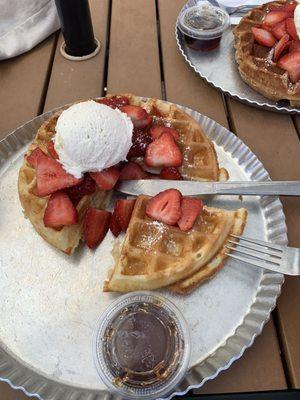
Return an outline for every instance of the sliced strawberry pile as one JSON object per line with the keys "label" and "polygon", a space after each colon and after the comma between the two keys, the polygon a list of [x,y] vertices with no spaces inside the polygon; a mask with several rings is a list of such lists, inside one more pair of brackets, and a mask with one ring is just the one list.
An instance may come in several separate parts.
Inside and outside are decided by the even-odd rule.
{"label": "sliced strawberry pile", "polygon": [[78,215],[77,211],[69,197],[66,193],[59,191],[50,196],[45,211],[43,220],[46,227],[51,227],[57,229],[59,229],[65,226],[73,225],[78,223]]}
{"label": "sliced strawberry pile", "polygon": [[81,198],[85,196],[86,195],[90,195],[94,193],[96,189],[96,184],[95,182],[88,173],[86,173],[83,180],[80,184],[67,188],[65,191],[76,206],[81,199]]}
{"label": "sliced strawberry pile", "polygon": [[172,134],[168,132],[163,132],[160,137],[149,144],[146,150],[145,162],[148,166],[157,167],[176,167],[181,166],[182,162],[182,154]]}
{"label": "sliced strawberry pile", "polygon": [[183,197],[181,204],[181,208],[182,214],[180,218],[177,223],[179,227],[182,231],[186,231],[190,230],[193,226],[198,216],[201,212],[203,208],[203,204],[202,200],[196,199],[195,198]]}
{"label": "sliced strawberry pile", "polygon": [[162,133],[167,132],[171,133],[175,140],[178,140],[180,136],[178,131],[172,128],[159,125],[153,125],[150,130],[151,137],[154,139],[152,140],[154,140],[160,137]]}
{"label": "sliced strawberry pile", "polygon": [[162,168],[162,169],[160,172],[160,176],[162,179],[173,180],[182,180],[182,176],[181,175],[176,167],[164,167],[166,168]]}
{"label": "sliced strawberry pile", "polygon": [[47,156],[42,152],[38,152],[36,163],[37,194],[42,197],[46,196],[59,190],[73,186],[81,183],[83,179],[78,179],[73,176],[65,171],[62,166],[59,162]]}
{"label": "sliced strawberry pile", "polygon": [[152,137],[146,132],[140,129],[136,128],[133,129],[132,140],[132,145],[128,153],[127,158],[130,159],[130,158],[143,156],[145,155],[147,146],[152,142]]}
{"label": "sliced strawberry pile", "polygon": [[262,24],[258,27],[252,27],[251,29],[256,42],[263,46],[273,48],[273,59],[277,66],[287,71],[291,82],[295,83],[299,81],[299,71],[298,56],[293,55],[294,52],[298,52],[300,48],[300,43],[294,21],[294,12],[298,2],[293,1],[281,6],[274,5],[266,15]]}
{"label": "sliced strawberry pile", "polygon": [[134,162],[128,162],[122,169],[120,175],[120,180],[129,180],[142,179],[146,179],[148,178],[148,174],[141,168],[141,166]]}
{"label": "sliced strawberry pile", "polygon": [[108,230],[110,222],[111,217],[111,213],[107,211],[103,210],[99,210],[95,208],[89,208],[86,212],[84,217],[83,230],[83,235],[86,243],[88,247],[92,249],[96,247],[101,243],[105,236]]}
{"label": "sliced strawberry pile", "polygon": [[89,173],[92,178],[93,179],[94,179],[100,189],[106,191],[110,190],[114,187],[118,180],[120,175],[120,171],[114,166],[111,167],[99,172],[91,172]]}
{"label": "sliced strawberry pile", "polygon": [[129,224],[133,209],[134,208],[135,200],[129,200],[119,199],[121,200],[117,200],[115,205],[114,212],[114,217],[118,225],[121,229],[121,230],[125,232],[126,231]]}
{"label": "sliced strawberry pile", "polygon": [[196,220],[203,208],[203,204],[202,200],[188,197],[183,197],[179,191],[175,189],[168,189],[151,198],[148,202],[146,208],[146,215],[152,219],[163,222],[169,225],[177,225],[184,232],[189,230],[193,227]]}
{"label": "sliced strawberry pile", "polygon": [[135,128],[142,129],[144,129],[150,125],[151,125],[152,121],[152,117],[148,114],[146,110],[139,106],[130,105],[127,105],[119,107],[121,111],[125,113],[130,117]]}
{"label": "sliced strawberry pile", "polygon": [[54,147],[54,142],[51,140],[50,140],[47,145],[48,152],[49,152],[51,156],[55,159],[59,159],[59,157]]}
{"label": "sliced strawberry pile", "polygon": [[30,154],[26,156],[26,159],[29,164],[35,168],[37,167],[37,161],[39,156],[46,156],[44,152],[39,148],[38,147],[34,149]]}
{"label": "sliced strawberry pile", "polygon": [[181,202],[182,196],[180,192],[176,189],[168,189],[158,194],[150,199],[147,204],[146,209],[146,215],[151,218],[155,220],[163,222],[169,225],[175,225],[181,217]]}
{"label": "sliced strawberry pile", "polygon": [[129,101],[127,97],[123,96],[114,96],[110,98],[106,98],[98,99],[97,102],[101,104],[104,104],[114,109],[116,108],[120,108],[121,107],[129,104]]}

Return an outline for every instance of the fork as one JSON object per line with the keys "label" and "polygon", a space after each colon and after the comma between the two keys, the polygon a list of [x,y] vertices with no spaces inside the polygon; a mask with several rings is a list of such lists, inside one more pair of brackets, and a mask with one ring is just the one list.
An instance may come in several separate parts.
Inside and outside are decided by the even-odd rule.
{"label": "fork", "polygon": [[300,249],[266,242],[230,234],[230,235],[233,240],[228,240],[229,245],[226,244],[225,247],[230,250],[242,255],[234,254],[229,252],[225,253],[230,257],[255,266],[288,275],[300,275]]}
{"label": "fork", "polygon": [[251,9],[257,6],[257,4],[248,4],[237,6],[227,6],[223,4],[220,4],[218,1],[214,0],[209,0],[210,3],[214,6],[219,7],[227,11],[228,14],[231,15],[236,13],[241,12],[245,13]]}

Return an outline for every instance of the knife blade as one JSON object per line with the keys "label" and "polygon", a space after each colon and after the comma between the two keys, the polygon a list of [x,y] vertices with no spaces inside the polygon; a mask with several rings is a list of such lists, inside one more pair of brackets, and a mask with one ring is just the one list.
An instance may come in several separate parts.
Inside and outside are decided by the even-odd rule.
{"label": "knife blade", "polygon": [[256,195],[260,196],[267,195],[300,196],[300,181],[261,181],[263,182],[243,181],[212,182],[198,181],[180,181],[170,180],[148,179],[146,180],[132,180],[122,181],[116,189],[123,193],[136,196],[142,194],[153,196],[164,190],[174,188],[179,190],[184,195],[196,196],[197,195],[211,195],[215,194],[226,195]]}

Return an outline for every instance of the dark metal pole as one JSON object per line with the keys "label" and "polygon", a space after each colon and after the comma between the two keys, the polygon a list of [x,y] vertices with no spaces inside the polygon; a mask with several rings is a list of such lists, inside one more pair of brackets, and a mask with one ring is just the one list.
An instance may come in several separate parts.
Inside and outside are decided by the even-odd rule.
{"label": "dark metal pole", "polygon": [[93,52],[96,48],[96,44],[94,36],[88,0],[55,0],[56,5],[61,25],[62,32],[65,40],[65,50],[67,54],[78,57],[87,55]]}

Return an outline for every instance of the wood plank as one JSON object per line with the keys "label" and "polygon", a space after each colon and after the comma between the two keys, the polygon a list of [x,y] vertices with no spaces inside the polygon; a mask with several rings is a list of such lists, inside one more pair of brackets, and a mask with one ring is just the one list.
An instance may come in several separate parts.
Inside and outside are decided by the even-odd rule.
{"label": "wood plank", "polygon": [[[220,95],[215,89],[209,87],[198,77],[194,73],[186,64],[182,64],[183,61],[176,44],[173,32],[177,16],[181,8],[185,2],[184,0],[159,0],[159,10],[161,34],[164,72],[167,98],[175,102],[189,105],[193,108],[208,115],[226,126],[227,124],[226,115]],[[239,390],[267,390],[271,388],[284,389],[286,385],[284,374],[279,352],[279,348],[276,339],[276,332],[272,321],[265,330],[260,338],[258,338],[253,347],[247,351],[244,357],[233,366],[233,372],[230,370],[223,374],[215,381],[211,382],[203,388],[203,392],[233,392]],[[238,376],[238,380],[233,378],[234,376]],[[255,377],[255,371],[259,372]]]}
{"label": "wood plank", "polygon": [[130,92],[137,95],[160,98],[161,96],[161,84],[158,43],[156,24],[155,0],[113,0],[112,7],[112,12],[108,78],[107,88],[110,93],[123,93]]}
{"label": "wood plank", "polygon": [[56,51],[44,109],[46,111],[68,103],[83,99],[96,97],[102,95],[103,89],[104,70],[108,20],[109,4],[109,0],[98,1],[92,0],[90,3],[91,13],[95,37],[101,42],[102,46],[101,51],[94,57],[88,60],[82,61],[71,61],[64,58],[60,53],[60,46],[63,41],[63,37],[61,33]]}
{"label": "wood plank", "polygon": [[[263,163],[266,168],[274,180],[300,180],[300,142],[298,137],[291,116],[269,112],[249,107],[231,99],[228,102],[233,123],[236,132],[241,139],[247,144]],[[300,315],[299,311],[300,301],[300,277],[295,277],[292,279],[287,279],[283,287],[282,295],[279,299],[278,306],[278,312],[280,327],[284,348],[284,355],[286,359],[289,371],[290,379],[293,387],[300,388]],[[299,198],[282,198],[287,224],[289,241],[290,245],[300,247],[300,238],[299,234],[300,218]]]}
{"label": "wood plank", "polygon": [[47,71],[51,60],[51,56],[55,42],[55,34],[54,34],[34,48],[33,50],[17,57],[0,62],[0,108],[1,112],[0,129],[0,139],[11,131],[38,114],[43,95],[43,91],[47,78]]}
{"label": "wood plank", "polygon": [[[277,390],[286,388],[286,383],[283,369],[281,365],[279,348],[273,323],[271,319],[266,325],[261,335],[256,340],[253,346],[246,350],[242,358],[238,360],[227,370],[223,372],[214,380],[207,383],[200,389],[193,392],[201,394],[214,393],[223,393],[228,392],[231,387],[231,392],[246,392],[272,390]],[[266,371],[270,369],[271,363],[274,359],[278,368],[272,368],[272,373],[266,374]],[[264,357],[257,357],[262,353]]]}
{"label": "wood plank", "polygon": [[176,41],[174,37],[174,29],[177,17],[182,7],[186,2],[185,0],[159,0],[159,11],[161,42],[163,63],[165,83],[166,96],[169,101],[175,102],[190,107],[215,120],[224,126],[227,126],[227,120],[223,104],[222,95],[200,78],[188,65],[180,53],[178,49]]}

